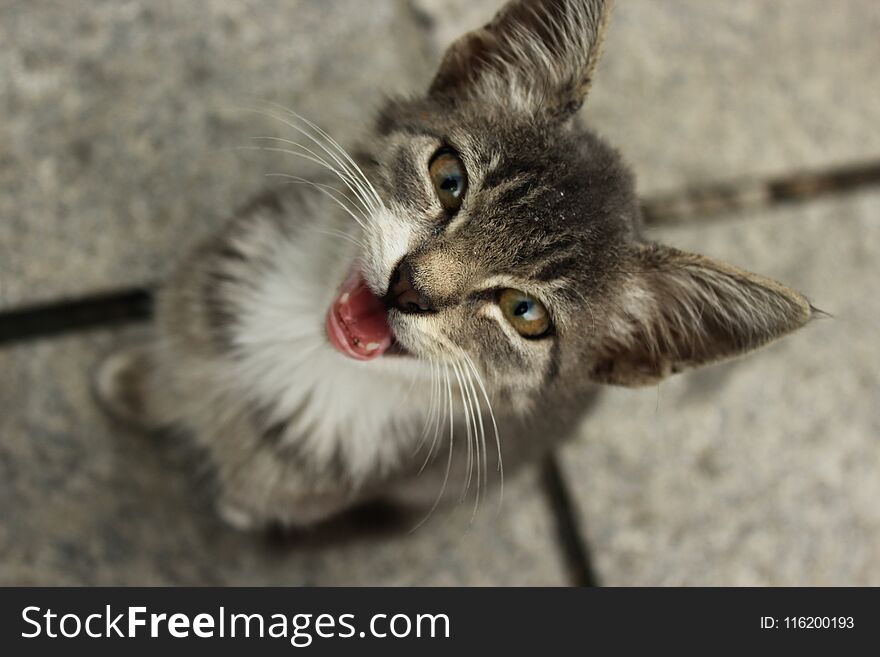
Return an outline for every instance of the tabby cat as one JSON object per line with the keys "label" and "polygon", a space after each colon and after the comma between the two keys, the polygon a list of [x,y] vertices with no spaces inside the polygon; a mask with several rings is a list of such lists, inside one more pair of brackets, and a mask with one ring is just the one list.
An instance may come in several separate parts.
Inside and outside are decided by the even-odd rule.
{"label": "tabby cat", "polygon": [[682,370],[745,353],[806,324],[813,311],[806,298],[778,283],[707,258],[642,240],[633,177],[616,152],[582,125],[577,115],[595,72],[609,18],[609,3],[599,0],[513,0],[490,23],[452,43],[425,95],[386,102],[352,157],[316,125],[291,112],[276,110],[291,134],[278,144],[322,166],[328,178],[297,179],[263,194],[234,216],[225,229],[187,258],[158,294],[155,340],[109,357],[97,377],[98,394],[117,417],[153,430],[171,426],[185,430],[204,451],[216,476],[217,509],[236,528],[311,525],[360,502],[381,498],[429,507],[447,499],[486,500],[488,486],[572,435],[600,383],[643,387]]}

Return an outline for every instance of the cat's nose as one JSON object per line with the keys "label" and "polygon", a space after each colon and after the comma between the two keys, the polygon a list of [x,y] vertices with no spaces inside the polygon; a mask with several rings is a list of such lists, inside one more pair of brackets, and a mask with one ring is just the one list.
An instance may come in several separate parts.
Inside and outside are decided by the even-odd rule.
{"label": "cat's nose", "polygon": [[389,305],[404,313],[419,314],[434,312],[434,308],[424,294],[413,282],[412,269],[405,258],[397,267],[392,275],[387,298]]}

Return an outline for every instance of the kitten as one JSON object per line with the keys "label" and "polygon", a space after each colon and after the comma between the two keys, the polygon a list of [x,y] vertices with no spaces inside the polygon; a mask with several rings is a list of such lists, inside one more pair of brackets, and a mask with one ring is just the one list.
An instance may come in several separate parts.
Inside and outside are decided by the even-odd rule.
{"label": "kitten", "polygon": [[217,477],[217,507],[223,518],[239,528],[313,524],[360,502],[381,497],[429,506],[449,497],[479,499],[508,472],[571,436],[599,384],[646,386],[682,370],[748,352],[807,323],[813,310],[804,297],[778,283],[698,255],[643,241],[632,176],[615,151],[579,123],[576,115],[590,86],[609,18],[609,4],[600,0],[513,0],[484,28],[467,34],[450,46],[425,96],[387,102],[354,159],[317,127],[292,113],[283,116],[293,135],[280,145],[324,165],[334,178],[269,191],[235,215],[224,231],[188,257],[158,295],[155,341],[110,357],[98,375],[98,393],[115,415],[148,428],[181,427],[203,448]]}

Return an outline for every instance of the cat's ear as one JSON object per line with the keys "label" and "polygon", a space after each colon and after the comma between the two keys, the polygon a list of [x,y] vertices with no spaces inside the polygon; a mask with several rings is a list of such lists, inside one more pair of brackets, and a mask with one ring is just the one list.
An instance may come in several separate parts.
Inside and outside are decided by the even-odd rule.
{"label": "cat's ear", "polygon": [[579,108],[588,90],[599,58],[613,0],[510,0],[487,25],[460,38],[450,46],[430,87],[429,96],[448,99],[470,97],[501,105],[506,108],[566,118]]}
{"label": "cat's ear", "polygon": [[813,308],[802,295],[776,282],[703,257],[660,245],[638,245],[632,249],[621,286],[607,304],[608,314],[600,335],[596,357],[591,364],[591,377],[598,382],[629,386],[648,385],[678,371],[748,352],[803,326],[812,316]]}

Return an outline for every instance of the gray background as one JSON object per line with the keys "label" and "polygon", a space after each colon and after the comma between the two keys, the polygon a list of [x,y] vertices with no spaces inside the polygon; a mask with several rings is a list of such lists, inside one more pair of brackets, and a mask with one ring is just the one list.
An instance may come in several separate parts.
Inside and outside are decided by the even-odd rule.
{"label": "gray background", "polygon": [[[194,2],[5,0],[0,12],[0,309],[159,280],[177,258],[264,183],[265,172],[294,170],[296,164],[239,147],[273,128],[265,118],[242,109],[256,99],[281,103],[319,121],[349,145],[385,93],[422,91],[447,42],[491,16],[498,0],[271,0]],[[880,411],[878,407],[880,190],[865,189],[848,195],[653,230],[652,236],[784,280],[834,315],[752,357],[689,374],[645,391],[610,390],[559,459],[577,519],[604,584],[880,584]],[[545,490],[535,470],[508,482],[503,512],[472,517],[469,507],[440,511],[416,532],[380,529],[369,519],[301,536],[277,538],[236,534],[213,519],[178,461],[147,439],[112,426],[91,403],[87,375],[104,353],[149,331],[138,326],[0,347],[0,584],[572,584]],[[623,151],[645,196],[711,182],[871,161],[880,156],[880,4],[872,0],[742,0],[738,2],[619,0],[601,67],[583,117]]]}

